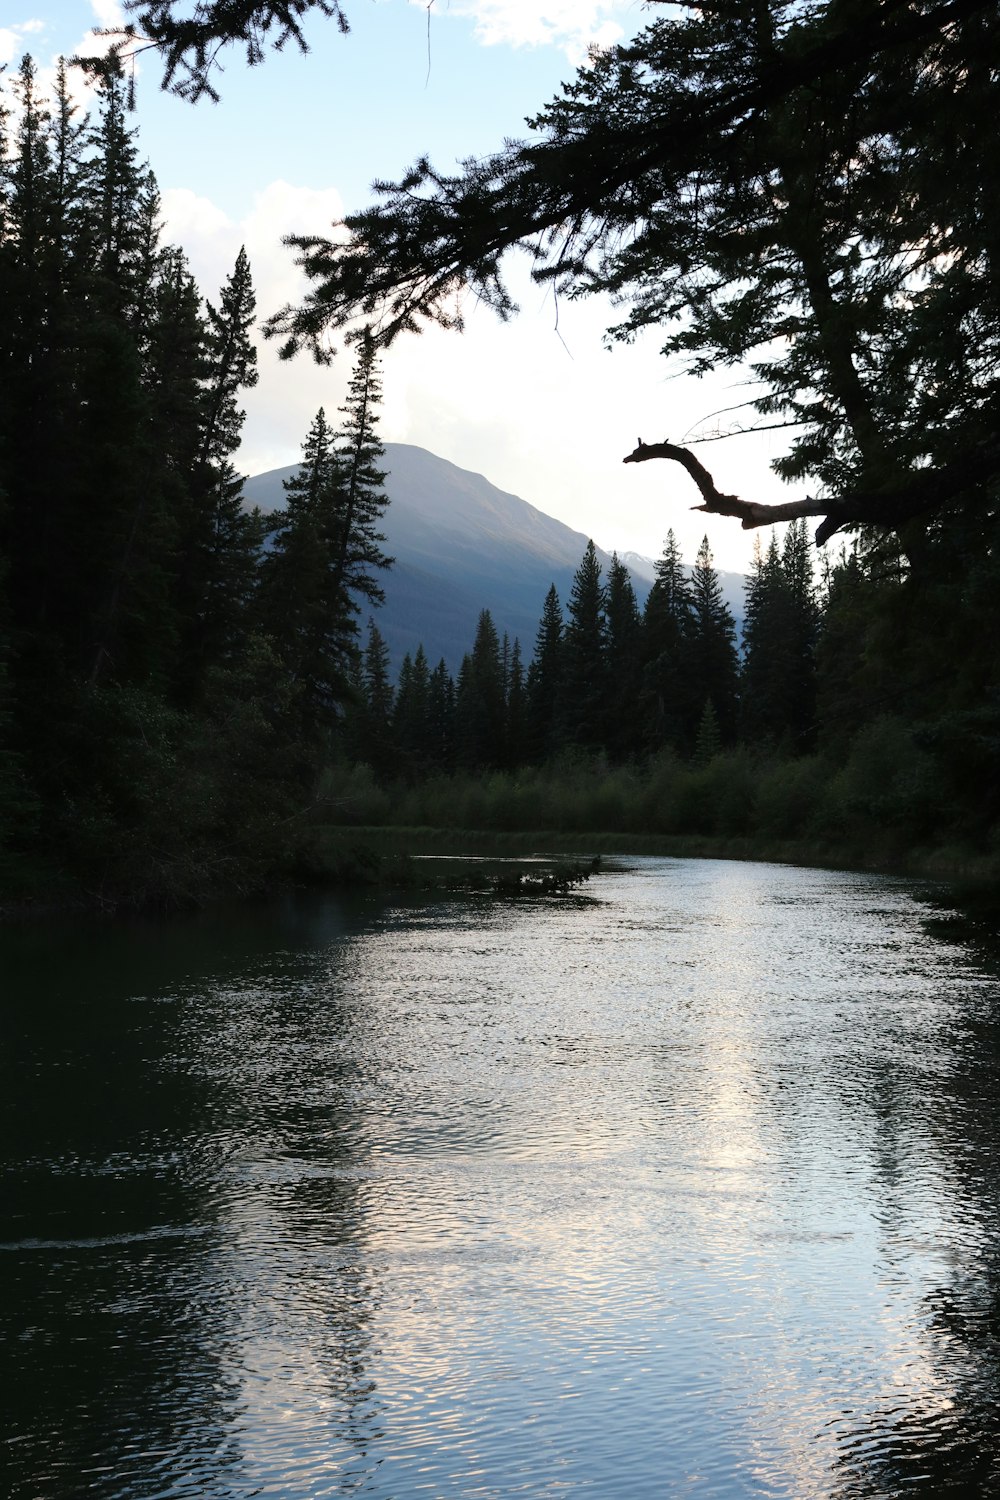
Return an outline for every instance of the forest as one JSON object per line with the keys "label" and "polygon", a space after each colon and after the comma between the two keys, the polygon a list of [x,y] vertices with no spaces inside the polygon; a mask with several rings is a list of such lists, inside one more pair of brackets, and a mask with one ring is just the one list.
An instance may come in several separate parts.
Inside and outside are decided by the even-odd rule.
{"label": "forest", "polygon": [[[252,270],[242,253],[221,289],[198,289],[180,248],[163,243],[155,176],[141,158],[119,54],[104,64],[90,117],[74,106],[63,69],[51,98],[41,97],[30,57],[4,85],[0,126],[0,881],[5,908],[171,906],[323,872],[323,830],[392,825],[704,836],[845,859],[993,869],[998,815],[997,541],[998,211],[987,165],[995,127],[996,25],[982,4],[860,6],[749,6],[726,0],[595,57],[532,124],[538,137],[445,179],[423,161],[374,208],[346,219],[347,237],[294,242],[314,291],[265,326],[292,353],[342,329],[354,352],[344,409],[312,418],[284,510],[268,521],[241,506],[240,394],[256,381]],[[670,442],[638,445],[627,461],[667,460],[685,467],[707,509],[751,528],[787,520],[761,542],[748,583],[741,641],[720,595],[707,542],[689,570],[669,534],[644,610],[617,559],[604,579],[589,547],[566,602],[549,592],[530,659],[483,614],[456,679],[416,651],[392,683],[376,619],[384,574],[378,349],[426,319],[455,323],[448,301],[460,283],[509,316],[500,259],[515,245],[531,244],[538,276],[570,296],[610,290],[625,312],[612,338],[655,324],[692,369],[750,360],[762,386],[749,415],[792,432],[781,475],[817,493],[775,508],[720,493],[700,460]],[[213,55],[168,26],[162,42],[171,78]],[[805,518],[821,517],[817,569]]]}

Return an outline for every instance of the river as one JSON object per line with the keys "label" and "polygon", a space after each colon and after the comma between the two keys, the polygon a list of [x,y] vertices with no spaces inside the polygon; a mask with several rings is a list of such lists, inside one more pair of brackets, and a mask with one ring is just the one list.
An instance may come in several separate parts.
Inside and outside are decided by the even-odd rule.
{"label": "river", "polygon": [[2,933],[0,1316],[2,1392],[0,1493],[14,1500],[208,1500],[459,1497],[850,1497],[1000,1493],[1000,1227],[998,1131],[1000,982],[987,957],[928,926],[931,909],[905,880],[759,864],[632,858],[562,902],[308,897],[166,923],[34,927]]}

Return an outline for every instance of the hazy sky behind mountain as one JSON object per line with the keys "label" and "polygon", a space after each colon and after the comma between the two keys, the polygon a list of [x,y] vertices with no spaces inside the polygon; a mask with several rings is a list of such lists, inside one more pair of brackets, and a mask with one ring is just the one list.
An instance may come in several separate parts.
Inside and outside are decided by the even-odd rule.
{"label": "hazy sky behind mountain", "polygon": [[[606,43],[632,34],[650,19],[649,10],[620,0],[431,0],[352,0],[349,37],[318,15],[308,22],[309,56],[290,45],[252,71],[234,49],[227,56],[220,104],[191,105],[161,93],[155,58],[140,61],[137,115],[141,151],[156,172],[163,193],[166,239],[183,245],[203,293],[214,300],[243,243],[250,255],[261,317],[296,297],[303,284],[280,237],[293,232],[325,232],[331,220],[370,201],[372,179],[397,177],[423,151],[444,170],[526,132],[523,120],[557,92],[593,39]],[[470,299],[463,336],[435,329],[401,341],[384,359],[383,438],[417,444],[487,478],[593,538],[601,547],[659,555],[667,528],[672,525],[690,559],[707,529],[719,567],[743,570],[753,541],[732,522],[690,511],[698,496],[676,465],[621,466],[637,439],[682,441],[713,428],[711,414],[745,399],[749,390],[731,370],[701,381],[681,376],[659,354],[655,336],[607,352],[601,334],[615,314],[600,298],[554,308],[550,293],[531,285],[525,261],[510,268],[522,314],[506,326]],[[304,357],[285,365],[265,346],[259,386],[249,394],[240,465],[250,474],[294,462],[315,409],[337,410],[349,371],[349,355],[320,370]],[[113,0],[7,0],[0,32],[0,60],[13,65],[29,50],[46,74],[58,54],[94,49],[88,27],[114,24],[120,13]],[[780,433],[713,442],[699,449],[721,487],[767,500],[783,494],[767,464],[783,447]]]}

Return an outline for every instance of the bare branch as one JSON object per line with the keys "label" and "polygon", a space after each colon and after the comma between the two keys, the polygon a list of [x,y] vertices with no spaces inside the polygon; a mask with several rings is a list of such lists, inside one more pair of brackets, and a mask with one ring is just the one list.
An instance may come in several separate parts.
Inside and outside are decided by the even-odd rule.
{"label": "bare branch", "polygon": [[825,517],[815,533],[816,545],[822,545],[841,527],[865,524],[894,529],[985,482],[995,479],[1000,467],[1000,444],[982,445],[959,460],[937,469],[924,469],[906,474],[904,482],[895,487],[871,491],[857,491],[823,499],[808,497],[780,504],[765,504],[720,492],[708,470],[688,448],[667,442],[648,444],[639,439],[636,449],[622,460],[626,463],[644,462],[653,459],[666,459],[679,463],[695,482],[704,501],[693,509],[739,519],[744,530],[815,515]]}

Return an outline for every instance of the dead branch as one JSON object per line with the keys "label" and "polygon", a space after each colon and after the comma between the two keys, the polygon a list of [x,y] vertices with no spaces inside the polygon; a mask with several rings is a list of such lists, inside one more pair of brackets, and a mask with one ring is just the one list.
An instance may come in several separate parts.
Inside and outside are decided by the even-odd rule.
{"label": "dead branch", "polygon": [[624,464],[664,458],[678,463],[687,471],[702,495],[703,503],[693,509],[740,519],[743,530],[818,515],[824,518],[815,533],[816,545],[821,545],[844,526],[865,524],[894,529],[944,504],[985,481],[994,478],[1000,468],[1000,445],[984,444],[960,460],[937,469],[925,469],[907,474],[906,482],[892,489],[853,492],[823,499],[808,497],[780,504],[765,504],[720,492],[708,470],[688,448],[667,442],[647,444],[640,439],[635,450],[623,459]]}

